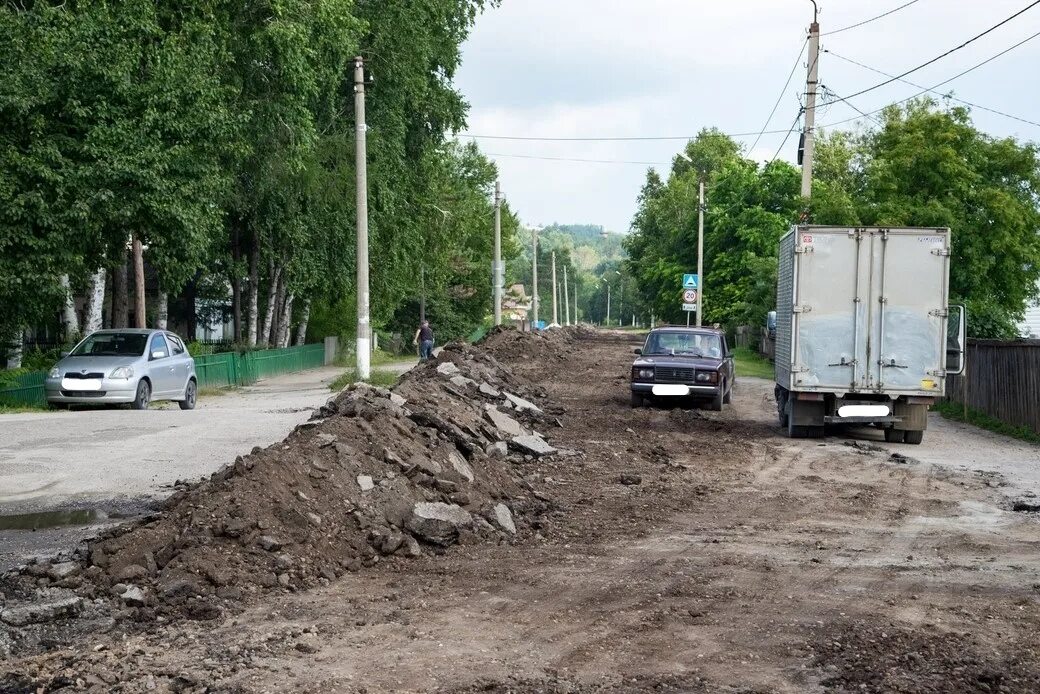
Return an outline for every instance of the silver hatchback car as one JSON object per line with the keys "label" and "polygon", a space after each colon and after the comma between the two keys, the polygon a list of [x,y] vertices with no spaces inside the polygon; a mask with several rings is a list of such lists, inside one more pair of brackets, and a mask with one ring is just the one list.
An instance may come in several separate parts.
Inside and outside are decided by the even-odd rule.
{"label": "silver hatchback car", "polygon": [[45,382],[46,397],[51,406],[61,408],[74,404],[131,404],[134,409],[146,409],[152,400],[174,400],[184,410],[194,409],[197,398],[197,380],[194,361],[182,340],[170,331],[142,329],[119,329],[94,332],[83,340],[51,370]]}

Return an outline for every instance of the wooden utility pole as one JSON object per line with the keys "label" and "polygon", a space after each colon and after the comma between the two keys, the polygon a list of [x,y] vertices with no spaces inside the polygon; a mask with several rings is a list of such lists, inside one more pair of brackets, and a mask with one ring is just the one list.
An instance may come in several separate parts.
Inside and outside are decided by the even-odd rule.
{"label": "wooden utility pole", "polygon": [[135,328],[146,328],[147,324],[145,315],[146,305],[144,272],[143,255],[143,247],[139,237],[135,234],[132,240],[132,248],[135,282]]}

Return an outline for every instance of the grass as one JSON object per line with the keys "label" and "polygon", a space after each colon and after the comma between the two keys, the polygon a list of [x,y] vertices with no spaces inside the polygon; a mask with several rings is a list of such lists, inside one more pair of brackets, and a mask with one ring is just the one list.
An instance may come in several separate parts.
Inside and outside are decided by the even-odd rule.
{"label": "grass", "polygon": [[[381,349],[373,350],[370,362],[372,366],[378,366],[397,363],[411,359],[418,359],[417,355],[396,355],[392,353]],[[343,350],[336,358],[333,362],[334,366],[348,367],[352,366],[355,361],[354,353]]]}
{"label": "grass", "polygon": [[756,352],[746,347],[734,348],[735,367],[737,376],[754,377],[770,380],[774,379],[774,365]]}
{"label": "grass", "polygon": [[51,411],[47,406],[37,405],[12,405],[0,403],[0,415],[11,414],[48,412]]}
{"label": "grass", "polygon": [[997,419],[980,411],[968,408],[965,418],[965,409],[962,404],[945,401],[941,401],[934,405],[933,409],[948,419],[967,423],[992,432],[1033,443],[1040,443],[1040,434],[1027,427],[1012,425]]}
{"label": "grass", "polygon": [[197,397],[202,397],[225,396],[238,389],[237,386],[231,386],[217,387],[208,387],[200,388],[197,393]]}
{"label": "grass", "polygon": [[[387,387],[394,385],[398,379],[398,375],[393,372],[373,369],[367,382],[373,385]],[[347,386],[359,380],[356,376],[356,369],[348,369],[330,384],[330,390],[338,392]]]}

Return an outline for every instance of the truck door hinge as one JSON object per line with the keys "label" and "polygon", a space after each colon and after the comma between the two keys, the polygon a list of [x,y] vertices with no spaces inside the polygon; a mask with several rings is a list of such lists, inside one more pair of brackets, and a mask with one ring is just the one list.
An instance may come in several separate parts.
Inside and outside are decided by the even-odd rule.
{"label": "truck door hinge", "polygon": [[798,254],[812,253],[814,249],[813,246],[797,246],[794,250],[795,253]]}
{"label": "truck door hinge", "polygon": [[886,304],[889,302],[888,301],[887,297],[881,296],[879,296],[878,300],[880,304]]}
{"label": "truck door hinge", "polygon": [[929,315],[942,318],[946,318],[949,314],[948,310],[944,309],[936,309],[929,312]]}
{"label": "truck door hinge", "polygon": [[857,363],[856,359],[851,360],[847,360],[844,356],[842,356],[839,363],[828,364],[829,367],[846,366],[854,367]]}
{"label": "truck door hinge", "polygon": [[889,229],[881,229],[880,232],[881,237],[882,241],[887,241],[889,237]]}
{"label": "truck door hinge", "polygon": [[791,372],[796,374],[799,373],[804,373],[809,372],[810,368],[797,364],[792,367]]}
{"label": "truck door hinge", "polygon": [[945,378],[947,375],[947,371],[943,369],[936,369],[927,371],[927,375],[934,376],[941,378]]}
{"label": "truck door hinge", "polygon": [[941,249],[932,249],[931,252],[934,255],[945,257],[952,255],[950,249],[946,248]]}
{"label": "truck door hinge", "polygon": [[797,313],[810,312],[813,308],[809,305],[795,305],[791,308],[793,313]]}

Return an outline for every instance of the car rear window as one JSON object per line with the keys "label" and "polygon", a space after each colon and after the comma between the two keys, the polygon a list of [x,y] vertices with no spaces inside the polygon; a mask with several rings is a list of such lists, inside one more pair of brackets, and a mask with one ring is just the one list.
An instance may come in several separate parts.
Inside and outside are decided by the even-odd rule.
{"label": "car rear window", "polygon": [[71,356],[138,356],[143,355],[147,341],[147,335],[138,333],[97,333],[88,337],[71,352]]}

